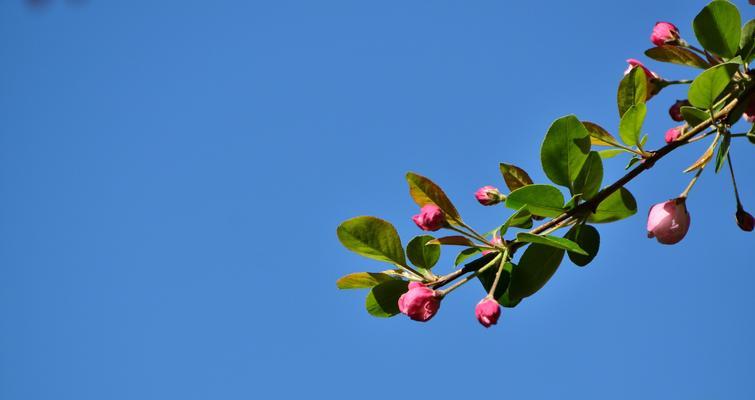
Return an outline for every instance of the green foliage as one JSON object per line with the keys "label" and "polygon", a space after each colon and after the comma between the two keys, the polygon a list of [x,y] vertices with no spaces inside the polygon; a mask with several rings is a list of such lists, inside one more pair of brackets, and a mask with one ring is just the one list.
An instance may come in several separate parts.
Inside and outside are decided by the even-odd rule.
{"label": "green foliage", "polygon": [[371,289],[366,298],[365,305],[368,312],[372,316],[385,318],[394,316],[399,313],[398,302],[399,297],[408,290],[408,282],[401,280],[391,280],[379,284]]}
{"label": "green foliage", "polygon": [[506,295],[506,304],[518,303],[518,301],[535,293],[546,284],[555,272],[563,259],[564,250],[544,244],[534,243],[527,247],[520,259],[518,264],[513,267],[511,274],[511,280]]}
{"label": "green foliage", "polygon": [[636,201],[631,193],[627,189],[623,187],[614,192],[601,202],[597,207],[595,212],[589,215],[587,221],[595,223],[604,223],[616,221],[626,218],[635,214],[637,210],[637,206]]}
{"label": "green foliage", "polygon": [[[493,294],[494,298],[503,306],[508,307],[514,307],[517,303],[513,303],[508,300],[506,295],[510,280],[512,270],[515,266],[511,263],[507,261],[504,265],[499,282]],[[490,291],[498,271],[498,267],[493,267],[478,275],[478,278],[482,285],[486,293]]]}
{"label": "green foliage", "polygon": [[481,250],[477,248],[467,248],[469,249],[465,249],[459,253],[455,259],[454,264],[456,266],[457,266],[463,262],[470,257],[471,257],[477,254],[481,253]]}
{"label": "green foliage", "polygon": [[715,165],[715,172],[718,173],[726,161],[730,146],[731,141],[731,137],[729,135],[725,135],[718,148],[718,151],[716,156]]}
{"label": "green foliage", "polygon": [[642,68],[635,67],[621,80],[617,95],[617,101],[620,118],[631,107],[645,102],[648,96],[647,79]]}
{"label": "green foliage", "polygon": [[574,192],[580,194],[583,199],[588,200],[597,194],[601,186],[603,178],[603,166],[601,158],[598,152],[591,151],[574,183]]}
{"label": "green foliage", "polygon": [[534,184],[519,188],[511,193],[508,197],[505,203],[506,207],[519,210],[525,207],[532,214],[547,217],[553,217],[557,216],[563,212],[564,198],[560,190],[550,185]]}
{"label": "green foliage", "polygon": [[645,55],[652,59],[659,61],[664,62],[704,69],[708,68],[710,64],[693,52],[683,47],[672,45],[665,45],[663,46],[654,47],[645,51]]}
{"label": "green foliage", "polygon": [[441,246],[437,244],[429,244],[427,243],[435,239],[433,236],[427,235],[421,235],[413,238],[407,245],[406,252],[409,259],[413,265],[420,268],[429,270],[436,264],[439,259],[441,252]]}
{"label": "green foliage", "polygon": [[573,183],[577,176],[590,151],[590,136],[588,131],[575,116],[571,115],[557,119],[550,127],[541,146],[541,161],[543,169],[549,179],[559,185],[573,189]]}
{"label": "green foliage", "polygon": [[711,108],[730,83],[733,75],[737,70],[740,64],[732,62],[718,65],[708,69],[695,78],[689,88],[688,95],[689,102],[694,106],[706,110]]}
{"label": "green foliage", "polygon": [[365,257],[385,262],[401,265],[406,265],[404,252],[399,235],[393,225],[386,221],[375,217],[365,216],[350,219],[342,223],[337,229],[337,235],[341,243],[348,249]]}
{"label": "green foliage", "polygon": [[747,22],[742,29],[742,33],[740,39],[740,50],[739,54],[744,61],[749,63],[755,54],[755,19],[754,19]]}
{"label": "green foliage", "polygon": [[501,173],[506,184],[510,191],[513,191],[524,186],[532,184],[533,182],[527,172],[520,168],[512,164],[500,163],[499,166]]}
{"label": "green foliage", "polygon": [[694,107],[684,106],[680,108],[682,116],[691,128],[702,123],[711,116],[705,111]]}
{"label": "green foliage", "polygon": [[409,185],[410,193],[416,204],[421,207],[429,204],[433,204],[439,207],[444,213],[449,223],[459,226],[462,220],[457,210],[450,200],[439,186],[426,177],[410,172],[406,174],[406,179]]}
{"label": "green foliage", "polygon": [[587,129],[590,136],[591,142],[592,145],[603,146],[615,146],[618,142],[615,137],[603,128],[597,124],[589,121],[582,121],[583,126]]}
{"label": "green foliage", "polygon": [[336,284],[339,289],[354,289],[371,288],[379,284],[396,279],[389,275],[384,273],[357,272],[344,276],[337,280]]}
{"label": "green foliage", "polygon": [[567,254],[571,261],[578,266],[585,266],[591,262],[598,253],[600,242],[600,236],[598,230],[594,227],[590,225],[577,224],[570,229],[564,237],[567,238],[578,244],[587,254],[580,254],[576,252],[568,251]]}
{"label": "green foliage", "polygon": [[640,103],[629,107],[621,118],[619,126],[619,135],[626,144],[630,146],[635,146],[639,144],[641,130],[647,111],[645,103]]}
{"label": "green foliage", "polygon": [[720,0],[715,0],[708,4],[695,18],[693,22],[693,29],[698,40],[703,47],[710,52],[726,58],[733,58],[737,52],[740,43],[741,27],[741,18],[738,10],[736,6],[728,1]]}
{"label": "green foliage", "polygon": [[519,232],[516,237],[517,241],[520,242],[537,243],[569,251],[586,256],[589,254],[576,243],[571,240],[564,238],[548,235],[538,235],[525,232]]}

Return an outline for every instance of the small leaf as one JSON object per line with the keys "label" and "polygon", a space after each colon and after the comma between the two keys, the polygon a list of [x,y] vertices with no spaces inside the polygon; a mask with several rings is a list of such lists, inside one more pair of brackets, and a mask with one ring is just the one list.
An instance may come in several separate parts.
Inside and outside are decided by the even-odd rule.
{"label": "small leaf", "polygon": [[636,146],[639,142],[640,134],[647,110],[644,102],[630,107],[621,118],[619,126],[619,135],[626,144],[630,146]]}
{"label": "small leaf", "polygon": [[499,237],[503,238],[506,233],[511,226],[520,227],[523,225],[531,225],[532,221],[531,214],[527,209],[527,205],[524,205],[521,207],[507,218],[502,225],[494,230],[492,234],[498,233]]}
{"label": "small leaf", "polygon": [[481,253],[481,250],[477,248],[468,248],[463,250],[457,255],[457,256],[455,260],[454,265],[457,266],[463,262],[465,260],[470,257],[479,253]]}
{"label": "small leaf", "polygon": [[600,126],[592,122],[588,121],[582,121],[582,123],[587,130],[591,138],[591,145],[606,146],[612,147],[619,143],[614,136]]}
{"label": "small leaf", "polygon": [[571,188],[590,150],[589,132],[575,116],[569,115],[555,120],[547,132],[541,148],[541,161],[543,169],[549,179],[559,185]]}
{"label": "small leaf", "polygon": [[352,289],[371,288],[381,283],[396,279],[387,274],[383,273],[358,272],[346,275],[338,279],[336,283],[339,289]]}
{"label": "small leaf", "polygon": [[609,159],[614,157],[626,151],[619,149],[609,149],[607,150],[602,150],[598,151],[599,154],[602,159]]}
{"label": "small leaf", "polygon": [[716,158],[715,171],[717,174],[726,161],[728,152],[730,147],[730,136],[726,135],[719,146]]}
{"label": "small leaf", "polygon": [[629,161],[627,165],[625,166],[625,170],[627,170],[633,166],[635,164],[641,160],[642,159],[637,156],[633,156]]}
{"label": "small leaf", "polygon": [[429,204],[433,204],[439,207],[444,213],[449,223],[458,225],[462,220],[457,210],[450,200],[439,186],[424,176],[409,172],[406,177],[410,189],[410,193],[416,204],[421,207]]}
{"label": "small leaf", "polygon": [[729,84],[734,73],[738,70],[739,64],[735,63],[724,63],[713,67],[701,73],[690,85],[688,93],[688,100],[694,106],[705,110],[710,109]]}
{"label": "small leaf", "polygon": [[749,21],[743,26],[742,31],[740,38],[740,50],[739,54],[743,60],[748,64],[751,60],[751,59],[755,53],[755,19]]}
{"label": "small leaf", "polygon": [[616,221],[623,219],[635,214],[637,210],[637,206],[636,201],[630,191],[622,187],[610,195],[599,204],[594,212],[588,218],[588,222],[599,223],[604,223]]}
{"label": "small leaf", "polygon": [[620,118],[632,106],[646,102],[648,92],[647,83],[647,79],[641,67],[635,67],[627,74],[623,78],[620,83],[617,96],[617,100]]}
{"label": "small leaf", "polygon": [[582,197],[582,195],[578,193],[570,198],[566,203],[564,206],[565,211],[566,210],[571,210],[575,208],[578,204]]}
{"label": "small leaf", "polygon": [[337,229],[337,235],[341,243],[348,249],[365,257],[377,260],[400,265],[406,265],[404,252],[399,235],[393,225],[386,221],[375,217],[363,216],[350,219],[342,223]]}
{"label": "small leaf", "polygon": [[727,58],[734,57],[738,49],[740,42],[741,28],[741,18],[736,6],[727,1],[719,0],[715,0],[708,4],[695,18],[693,22],[693,28],[696,36],[701,45],[707,50],[720,56]]}
{"label": "small leaf", "polygon": [[687,123],[690,127],[694,127],[702,123],[711,117],[706,111],[693,107],[688,106],[684,106],[680,108],[682,116]]}
{"label": "small leaf", "polygon": [[595,196],[601,187],[603,176],[603,167],[600,155],[596,151],[591,151],[580,172],[574,184],[574,193],[580,193],[584,199],[588,200]]}
{"label": "small leaf", "polygon": [[441,246],[437,244],[427,244],[435,238],[429,235],[415,236],[408,244],[406,251],[408,257],[412,264],[420,268],[427,269],[431,269],[437,262],[440,256],[441,250]]}
{"label": "small leaf", "polygon": [[714,151],[718,141],[718,136],[717,136],[703,154],[691,165],[683,171],[686,173],[697,170],[697,169],[702,168],[707,165],[708,162],[712,159]]}
{"label": "small leaf", "polygon": [[427,245],[450,245],[467,246],[471,247],[476,246],[472,241],[467,238],[463,236],[446,236],[448,237],[443,237],[429,241]]}
{"label": "small leaf", "polygon": [[547,217],[554,217],[559,215],[563,212],[564,198],[560,190],[550,185],[532,184],[518,189],[510,193],[505,203],[506,207],[518,210],[525,206],[528,211],[532,214]]}
{"label": "small leaf", "polygon": [[399,313],[398,300],[401,295],[408,291],[408,282],[401,280],[391,280],[380,284],[372,288],[366,298],[365,305],[368,312],[371,315],[384,318],[393,316]]}
{"label": "small leaf", "polygon": [[537,243],[565,250],[586,256],[589,254],[576,243],[569,239],[548,235],[538,235],[525,232],[519,232],[516,237],[518,242],[522,242]]}
{"label": "small leaf", "polygon": [[564,250],[546,245],[536,243],[527,247],[518,264],[513,266],[508,290],[507,291],[507,301],[511,303],[516,303],[522,299],[535,293],[545,285],[555,272],[563,259]]}
{"label": "small leaf", "polygon": [[587,255],[581,255],[577,253],[568,251],[567,254],[571,261],[578,266],[584,266],[590,263],[598,253],[600,242],[600,237],[597,229],[590,225],[579,224],[572,227],[567,233],[565,237],[575,242],[583,249],[587,252]]}
{"label": "small leaf", "polygon": [[506,184],[510,191],[513,191],[521,187],[532,184],[533,182],[527,172],[520,168],[512,164],[500,163],[499,165],[501,173]]}
{"label": "small leaf", "polygon": [[683,47],[672,45],[665,45],[651,48],[645,51],[645,55],[654,60],[664,62],[704,69],[710,67],[709,63],[690,50]]}

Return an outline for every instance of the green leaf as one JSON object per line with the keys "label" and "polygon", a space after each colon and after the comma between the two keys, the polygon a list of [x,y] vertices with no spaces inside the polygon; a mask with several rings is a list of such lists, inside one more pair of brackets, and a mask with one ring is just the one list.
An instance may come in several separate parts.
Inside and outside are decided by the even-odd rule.
{"label": "green leaf", "polygon": [[550,185],[532,184],[518,189],[510,193],[505,203],[506,207],[518,210],[525,206],[528,211],[532,214],[547,217],[554,217],[559,215],[563,212],[564,198],[560,190]]}
{"label": "green leaf", "polygon": [[541,163],[548,178],[556,184],[571,188],[573,183],[590,151],[590,137],[588,131],[575,116],[569,115],[558,119],[551,125],[546,135],[541,148]]}
{"label": "green leaf", "polygon": [[742,29],[742,33],[740,39],[740,50],[739,54],[743,60],[748,64],[751,60],[751,59],[755,53],[755,19],[754,19],[747,22]]}
{"label": "green leaf", "polygon": [[716,156],[715,171],[717,174],[726,161],[730,146],[731,137],[729,135],[725,135],[720,145],[719,145],[717,154]]}
{"label": "green leaf", "polygon": [[573,241],[586,251],[587,255],[582,255],[574,252],[568,251],[567,254],[571,261],[578,266],[585,266],[591,262],[598,253],[600,242],[600,236],[598,231],[594,226],[579,224],[572,227],[567,233],[565,237]]}
{"label": "green leaf", "polygon": [[639,103],[629,108],[621,118],[619,126],[619,135],[626,144],[630,146],[636,146],[639,142],[640,135],[643,123],[647,112],[646,105],[643,103]]}
{"label": "green leaf", "polygon": [[400,265],[406,265],[404,252],[399,235],[393,225],[386,221],[375,217],[365,216],[350,219],[342,223],[337,229],[337,235],[341,243],[348,249],[365,257],[377,260]]}
{"label": "green leaf", "polygon": [[476,246],[471,240],[464,236],[460,236],[449,236],[431,240],[428,244],[433,245],[449,245],[468,246],[473,247],[471,246]]}
{"label": "green leaf", "polygon": [[647,79],[641,67],[635,67],[627,74],[623,78],[620,83],[617,95],[617,101],[620,118],[632,106],[646,102],[648,92],[647,83]]}
{"label": "green leaf", "polygon": [[591,144],[599,146],[607,146],[611,147],[616,145],[618,142],[615,137],[599,125],[589,121],[582,121],[583,126],[586,128],[591,138]]}
{"label": "green leaf", "polygon": [[687,122],[690,127],[694,127],[702,123],[707,120],[710,116],[706,111],[693,107],[688,106],[684,106],[680,108],[683,119]]}
{"label": "green leaf", "polygon": [[501,173],[506,184],[510,191],[513,191],[521,187],[532,184],[533,182],[527,172],[520,168],[512,164],[500,163],[499,165]]}
{"label": "green leaf", "polygon": [[580,193],[583,199],[589,200],[598,192],[601,186],[603,177],[603,167],[600,155],[596,151],[591,151],[580,172],[574,184],[574,193]]}
{"label": "green leaf", "polygon": [[437,262],[440,256],[441,250],[441,246],[437,244],[429,244],[427,243],[435,239],[433,236],[427,235],[422,235],[414,237],[408,244],[406,251],[408,257],[412,264],[420,268],[427,269],[431,269]]}
{"label": "green leaf", "polygon": [[518,233],[516,238],[518,242],[522,242],[537,243],[565,250],[586,256],[589,254],[576,243],[569,239],[548,235],[538,235],[525,232]]}
{"label": "green leaf", "polygon": [[457,266],[462,263],[462,262],[468,258],[481,252],[482,251],[477,248],[467,248],[460,252],[457,256],[455,260],[454,265]]}
{"label": "green leaf", "polygon": [[393,316],[399,313],[398,300],[401,295],[408,291],[408,282],[401,280],[391,280],[380,284],[372,288],[366,298],[365,305],[368,313],[374,316],[384,318]]}
{"label": "green leaf", "polygon": [[381,283],[396,279],[387,274],[383,273],[358,272],[346,275],[338,279],[336,283],[339,289],[352,289],[371,288]]}
{"label": "green leaf", "polygon": [[599,154],[602,159],[607,159],[612,158],[624,152],[624,150],[620,149],[610,149],[606,150],[602,150],[598,151]]}
{"label": "green leaf", "polygon": [[713,67],[703,72],[691,83],[688,93],[688,99],[693,106],[706,110],[711,108],[722,93],[730,83],[733,75],[737,70],[740,65],[736,63],[724,63]]}
{"label": "green leaf", "polygon": [[518,227],[527,229],[532,226],[532,217],[531,213],[527,210],[527,206],[525,205],[519,209],[508,217],[504,223],[499,229],[499,233],[500,237],[503,237],[507,231],[509,227]]}
{"label": "green leaf", "polygon": [[507,298],[508,302],[515,303],[522,299],[535,293],[546,284],[555,272],[563,259],[564,250],[546,245],[536,243],[527,247],[518,264],[513,267],[511,274],[511,279],[507,293]]}
{"label": "green leaf", "polygon": [[599,204],[595,212],[588,217],[588,222],[599,223],[604,223],[616,221],[623,219],[635,214],[637,210],[637,204],[632,194],[626,189],[622,187],[610,195]]}
{"label": "green leaf", "polygon": [[[504,264],[499,282],[493,294],[494,298],[502,305],[507,307],[511,307],[515,305],[507,301],[505,295],[509,285],[511,272],[514,267],[512,263],[508,262]],[[478,278],[486,292],[489,292],[492,286],[498,271],[498,266],[495,266],[478,275]]]}
{"label": "green leaf", "polygon": [[459,225],[462,220],[457,210],[450,200],[439,186],[426,177],[410,172],[406,176],[410,191],[411,196],[417,205],[421,207],[429,204],[433,204],[439,207],[444,213],[448,222],[454,225]]}
{"label": "green leaf", "polygon": [[638,156],[633,156],[629,161],[625,167],[625,170],[627,170],[633,166],[635,164],[641,160],[642,159]]}
{"label": "green leaf", "polygon": [[695,18],[693,22],[693,28],[696,36],[701,45],[707,50],[720,56],[727,58],[734,57],[738,49],[740,43],[741,27],[741,18],[736,6],[727,1],[717,0],[708,4]]}
{"label": "green leaf", "polygon": [[704,69],[710,67],[709,63],[693,52],[686,48],[673,45],[665,45],[647,49],[645,53],[648,57],[657,61],[666,62],[686,66]]}

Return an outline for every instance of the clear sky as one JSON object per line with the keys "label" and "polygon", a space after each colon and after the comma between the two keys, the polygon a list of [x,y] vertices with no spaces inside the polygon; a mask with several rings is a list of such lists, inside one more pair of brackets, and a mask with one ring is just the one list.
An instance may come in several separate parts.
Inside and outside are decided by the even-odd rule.
{"label": "clear sky", "polygon": [[[688,182],[681,172],[706,146],[700,143],[671,155],[630,185],[641,208],[636,217],[603,227],[601,252],[592,264],[582,269],[565,262],[541,293],[504,312],[498,326],[485,330],[474,320],[473,307],[485,293],[474,283],[447,298],[436,318],[424,325],[404,318],[376,319],[364,312],[364,291],[337,291],[335,281],[340,275],[384,267],[346,251],[336,240],[335,227],[355,215],[376,215],[394,222],[405,241],[419,232],[409,218],[418,210],[408,195],[403,173],[410,170],[429,176],[445,188],[467,221],[485,231],[500,223],[508,211],[478,206],[471,193],[484,184],[503,186],[497,167],[503,160],[527,168],[537,182],[547,182],[539,166],[539,144],[553,119],[571,113],[617,131],[615,92],[628,57],[643,58],[651,28],[658,19],[672,21],[692,41],[691,21],[705,0],[610,2],[599,0],[560,2],[463,1],[54,1],[33,9],[20,0],[0,1],[0,398],[9,400],[356,398],[381,399],[428,395],[437,398],[637,398],[734,399],[755,398],[755,339],[753,235],[739,231],[733,221],[734,203],[729,176],[707,171],[690,196],[691,231],[680,245],[662,246],[644,236],[645,213],[651,204],[676,196]],[[651,148],[663,145],[663,132],[674,124],[665,111],[686,89],[674,87],[651,100],[646,130]],[[732,150],[745,205],[755,211],[755,147],[738,139]],[[647,64],[668,79],[691,78],[691,68]],[[621,176],[626,158],[607,162],[607,180]],[[744,19],[753,18],[755,8],[738,0]],[[445,252],[438,270],[449,271],[453,254]]]}

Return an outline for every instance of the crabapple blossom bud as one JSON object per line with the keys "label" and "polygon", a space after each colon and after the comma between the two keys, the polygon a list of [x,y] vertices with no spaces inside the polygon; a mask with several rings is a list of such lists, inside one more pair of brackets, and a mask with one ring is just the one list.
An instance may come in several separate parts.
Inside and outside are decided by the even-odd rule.
{"label": "crabapple blossom bud", "polygon": [[487,328],[491,326],[496,324],[500,316],[500,307],[497,301],[493,300],[494,299],[485,298],[478,303],[475,309],[475,314],[478,320],[483,326]]}
{"label": "crabapple blossom bud", "polygon": [[678,30],[676,26],[668,22],[657,22],[654,27],[651,34],[650,38],[652,43],[657,46],[661,46],[665,44],[673,44],[679,39],[680,35]]}
{"label": "crabapple blossom bud", "polygon": [[655,237],[659,243],[666,244],[675,244],[682,240],[688,231],[690,223],[690,215],[686,208],[686,199],[682,197],[673,199],[654,205],[649,211],[647,225],[648,237],[651,238]]}
{"label": "crabapple blossom bud", "polygon": [[485,186],[478,189],[475,193],[476,198],[479,203],[485,206],[489,206],[497,204],[504,200],[505,198],[498,189],[492,186]]}
{"label": "crabapple blossom bud", "polygon": [[684,120],[681,111],[681,107],[687,106],[691,105],[688,100],[677,100],[669,109],[669,114],[672,120],[679,122]]}
{"label": "crabapple blossom bud", "polygon": [[440,306],[441,298],[435,291],[418,282],[412,282],[408,284],[409,290],[401,296],[398,301],[399,310],[408,316],[413,320],[418,321],[425,322],[431,319],[437,312]]}
{"label": "crabapple blossom bud", "polygon": [[671,128],[666,131],[665,135],[665,139],[666,143],[670,143],[676,140],[680,137],[683,132],[683,126],[676,126],[678,127]]}
{"label": "crabapple blossom bud", "polygon": [[445,225],[445,217],[441,209],[437,206],[433,204],[429,204],[422,207],[419,214],[412,217],[413,220],[420,229],[427,231],[436,231]]}
{"label": "crabapple blossom bud", "polygon": [[755,224],[754,217],[739,206],[735,215],[737,224],[743,231],[752,232]]}
{"label": "crabapple blossom bud", "polygon": [[748,99],[747,98],[748,103],[744,112],[743,115],[746,121],[750,123],[755,123],[755,95],[750,95]]}
{"label": "crabapple blossom bud", "polygon": [[627,59],[628,67],[623,74],[626,75],[634,69],[638,67],[642,69],[646,77],[647,85],[647,95],[646,100],[648,100],[660,91],[661,87],[660,83],[663,79],[659,75],[645,67],[639,60],[633,59]]}
{"label": "crabapple blossom bud", "polygon": [[[502,243],[502,238],[500,237],[496,234],[495,233],[491,241],[491,243],[495,246],[500,246],[503,242]],[[494,250],[485,250],[481,253],[484,255],[491,253]]]}

